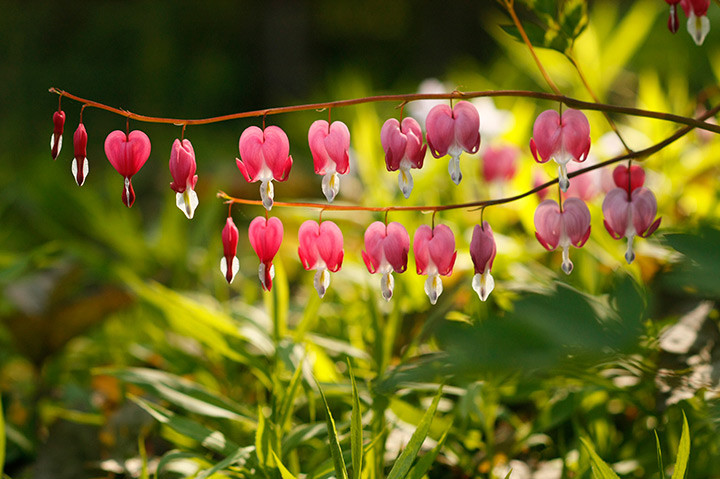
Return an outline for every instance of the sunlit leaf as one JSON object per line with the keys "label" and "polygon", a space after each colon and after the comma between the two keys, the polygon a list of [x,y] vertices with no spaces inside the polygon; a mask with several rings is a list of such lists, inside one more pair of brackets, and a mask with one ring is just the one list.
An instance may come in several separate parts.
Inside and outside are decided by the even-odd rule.
{"label": "sunlit leaf", "polygon": [[317,384],[319,390],[323,401],[326,415],[327,427],[329,438],[329,447],[332,455],[334,467],[337,479],[348,479],[348,475],[342,450],[340,446],[335,423],[329,408],[325,395],[319,385]]}
{"label": "sunlit leaf", "polygon": [[590,457],[592,468],[593,479],[620,479],[617,475],[599,456],[590,442],[584,438],[580,438]]}
{"label": "sunlit leaf", "polygon": [[676,462],[672,477],[671,479],[684,479],[686,474],[690,452],[690,432],[686,416],[683,411],[683,424],[679,447],[678,449]]}
{"label": "sunlit leaf", "polygon": [[352,402],[351,425],[351,441],[352,461],[353,475],[354,479],[361,479],[362,462],[363,458],[362,453],[363,434],[362,427],[362,416],[357,386],[351,363],[348,360],[349,373],[352,385]]}

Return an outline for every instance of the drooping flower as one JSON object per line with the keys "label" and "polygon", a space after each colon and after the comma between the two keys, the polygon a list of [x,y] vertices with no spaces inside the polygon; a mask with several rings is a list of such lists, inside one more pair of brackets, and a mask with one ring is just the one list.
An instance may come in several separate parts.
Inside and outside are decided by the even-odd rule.
{"label": "drooping flower", "polygon": [[289,139],[283,130],[276,126],[270,126],[262,130],[255,126],[251,126],[242,133],[239,142],[239,150],[241,159],[236,159],[237,166],[248,182],[261,182],[260,190],[263,206],[269,211],[273,204],[274,191],[272,180],[283,181],[287,180],[292,164],[292,158],[289,154]]}
{"label": "drooping flower", "polygon": [[284,232],[282,223],[277,217],[272,217],[268,219],[263,216],[258,216],[249,224],[249,240],[253,249],[259,257],[260,263],[258,270],[258,274],[262,287],[266,291],[270,291],[272,287],[272,281],[275,275],[274,266],[272,262],[274,257],[277,253],[282,242]]}
{"label": "drooping flower", "polygon": [[430,300],[431,304],[435,304],[443,289],[442,281],[440,275],[447,276],[451,275],[457,254],[454,236],[450,228],[445,225],[437,225],[432,229],[426,225],[421,225],[416,232],[413,241],[413,251],[415,256],[417,275],[428,275],[424,289]]}
{"label": "drooping flower", "polygon": [[488,146],[482,157],[482,172],[484,179],[488,182],[502,182],[511,180],[515,176],[517,169],[517,159],[519,155],[519,150],[514,146],[507,145],[503,146]]}
{"label": "drooping flower", "polygon": [[578,248],[582,247],[589,237],[591,229],[590,222],[591,218],[588,208],[584,202],[578,198],[569,198],[564,201],[562,211],[555,200],[547,199],[541,202],[536,210],[534,217],[534,222],[536,230],[536,237],[543,247],[550,251],[559,246],[563,249],[563,258],[562,269],[568,275],[573,271],[573,264],[569,257],[569,248],[571,244]]}
{"label": "drooping flower", "polygon": [[222,231],[223,255],[220,265],[221,272],[229,284],[231,284],[239,269],[239,261],[236,256],[239,237],[239,232],[232,219],[232,217],[227,217],[226,224]]}
{"label": "drooping flower", "polygon": [[398,184],[404,196],[408,199],[413,187],[413,179],[409,169],[414,168],[418,169],[422,168],[427,147],[424,143],[421,128],[417,121],[410,117],[406,117],[400,122],[393,118],[387,120],[381,130],[381,142],[385,155],[386,166],[388,171],[400,170],[398,177]]}
{"label": "drooping flower", "polygon": [[318,120],[312,123],[308,133],[308,140],[313,159],[316,174],[323,175],[322,190],[328,202],[332,202],[339,191],[340,183],[339,175],[347,173],[349,165],[350,132],[347,126],[341,121],[335,121],[329,124],[324,120]]}
{"label": "drooping flower", "polygon": [[307,220],[300,227],[298,233],[299,244],[298,253],[303,267],[307,270],[315,270],[314,285],[320,297],[324,296],[330,283],[330,272],[336,272],[341,268],[344,255],[343,246],[343,237],[340,229],[333,221],[324,221],[320,224],[312,220]]}
{"label": "drooping flower", "polygon": [[613,171],[612,177],[616,187],[631,191],[631,192],[644,185],[645,177],[645,173],[641,166],[633,165],[628,169],[625,165],[618,165]]}
{"label": "drooping flower", "polygon": [[531,152],[537,162],[544,163],[552,159],[558,164],[558,175],[560,187],[563,192],[567,191],[569,184],[567,173],[567,164],[570,160],[582,163],[587,158],[591,144],[589,123],[585,115],[580,111],[572,109],[564,110],[561,116],[556,110],[546,110],[537,117],[533,129],[533,137],[530,141]]}
{"label": "drooping flower", "polygon": [[404,226],[397,222],[392,222],[386,225],[382,222],[376,221],[367,228],[364,237],[365,250],[362,251],[362,256],[366,266],[371,274],[378,272],[382,274],[381,289],[384,299],[388,301],[392,298],[394,286],[393,272],[403,273],[407,267],[408,255],[410,242],[409,235]]}
{"label": "drooping flower", "polygon": [[431,152],[436,159],[446,155],[451,155],[448,169],[452,180],[456,184],[460,183],[462,176],[459,165],[459,157],[463,151],[473,154],[477,152],[481,141],[479,132],[480,120],[477,110],[470,102],[460,101],[452,108],[445,104],[437,105],[431,110],[426,119],[427,141]]}
{"label": "drooping flower", "polygon": [[669,29],[672,34],[676,33],[679,28],[679,21],[677,13],[677,4],[680,3],[680,0],[665,0],[670,6],[670,11],[667,24]]}
{"label": "drooping flower", "polygon": [[652,234],[660,225],[661,218],[654,219],[657,212],[657,204],[654,194],[647,188],[641,186],[633,189],[629,196],[627,187],[623,188],[619,187],[612,190],[606,196],[602,206],[605,227],[611,236],[615,239],[627,238],[627,249],[625,257],[628,264],[632,263],[635,257],[633,246],[634,237],[639,236],[645,238]]}
{"label": "drooping flower", "polygon": [[494,280],[491,274],[491,270],[496,253],[496,245],[492,230],[487,221],[483,221],[482,226],[478,225],[474,227],[473,233],[470,245],[470,253],[474,266],[475,274],[472,281],[472,286],[479,296],[482,301],[485,301],[494,288]]}
{"label": "drooping flower", "polygon": [[170,183],[170,187],[176,192],[176,205],[185,214],[188,219],[192,219],[199,202],[195,189],[198,178],[196,174],[196,162],[194,150],[190,141],[186,139],[181,140],[175,139],[172,146],[169,164],[169,168],[174,181]]}
{"label": "drooping flower", "polygon": [[143,132],[139,130],[134,130],[128,134],[119,130],[115,130],[108,135],[105,141],[104,146],[105,152],[108,159],[113,166],[124,178],[124,187],[122,195],[123,202],[127,207],[131,207],[134,203],[135,195],[131,182],[132,176],[134,176],[146,162],[151,152],[151,144],[147,135]]}
{"label": "drooping flower", "polygon": [[697,46],[702,44],[710,29],[710,23],[707,17],[707,12],[710,4],[710,0],[681,0],[680,4],[684,11],[688,19],[687,24],[688,31],[696,44]]}
{"label": "drooping flower", "polygon": [[64,129],[65,117],[66,117],[64,112],[60,110],[53,113],[53,133],[50,141],[51,153],[53,160],[56,160],[61,150],[62,146],[62,137]]}
{"label": "drooping flower", "polygon": [[73,135],[74,157],[72,161],[71,170],[78,186],[82,186],[89,172],[89,163],[87,157],[87,146],[88,136],[83,123],[79,123],[78,127]]}

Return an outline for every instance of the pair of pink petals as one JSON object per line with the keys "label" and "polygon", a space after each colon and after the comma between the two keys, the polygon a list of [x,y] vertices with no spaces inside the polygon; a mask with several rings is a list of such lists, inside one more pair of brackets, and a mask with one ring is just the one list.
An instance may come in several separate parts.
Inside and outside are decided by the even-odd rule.
{"label": "pair of pink petals", "polygon": [[87,157],[87,149],[88,135],[83,123],[79,123],[78,127],[73,136],[74,156],[71,167],[72,173],[79,187],[83,185],[89,172],[89,163]]}
{"label": "pair of pink petals", "polygon": [[328,202],[332,202],[339,192],[340,182],[339,175],[347,173],[349,164],[350,133],[348,128],[342,121],[336,121],[329,124],[324,120],[318,120],[312,123],[308,133],[308,140],[314,164],[315,174],[323,175],[322,190]]}
{"label": "pair of pink petals", "polygon": [[614,239],[620,239],[625,236],[628,240],[625,257],[628,264],[632,263],[635,258],[633,247],[634,236],[639,236],[645,238],[652,234],[660,225],[661,218],[654,219],[657,212],[657,204],[654,194],[648,189],[644,187],[636,187],[629,196],[626,188],[616,188],[610,191],[605,198],[602,207],[604,218],[604,224],[607,230]]}
{"label": "pair of pink petals", "polygon": [[486,149],[483,155],[482,162],[482,172],[484,179],[488,182],[503,182],[510,181],[515,175],[517,171],[517,162],[520,152],[515,146],[509,145],[503,146],[491,146]]}
{"label": "pair of pink petals", "polygon": [[446,104],[436,105],[429,113],[426,119],[427,141],[431,152],[436,159],[446,155],[451,155],[448,170],[452,179],[455,184],[459,184],[462,179],[462,175],[459,165],[459,158],[462,152],[468,152],[473,154],[477,152],[481,141],[479,132],[480,120],[478,112],[474,105],[466,101],[460,101],[452,108]]}
{"label": "pair of pink petals", "polygon": [[239,261],[236,255],[239,238],[239,232],[231,217],[227,217],[226,224],[222,231],[223,257],[221,260],[220,269],[228,284],[232,283],[239,270]]}
{"label": "pair of pink petals", "polygon": [[530,141],[531,152],[537,162],[544,163],[552,159],[557,163],[559,184],[562,191],[566,192],[569,186],[569,180],[567,174],[567,165],[569,161],[584,162],[587,158],[591,144],[589,123],[585,115],[580,111],[572,109],[564,110],[561,116],[556,110],[546,110],[537,117],[533,129],[533,137]]}
{"label": "pair of pink petals", "polygon": [[277,217],[266,218],[261,216],[254,219],[249,226],[249,240],[252,247],[260,260],[260,264],[258,270],[258,274],[262,287],[266,291],[270,291],[275,274],[274,266],[272,262],[279,249],[283,239],[284,231],[282,223]]}
{"label": "pair of pink petals", "polygon": [[392,222],[386,225],[382,222],[376,221],[367,228],[364,237],[365,250],[361,253],[368,271],[372,274],[378,272],[382,274],[381,289],[384,299],[388,301],[392,298],[394,286],[393,272],[402,273],[406,270],[410,243],[409,235],[404,226],[397,222]]}
{"label": "pair of pink petals", "polygon": [[333,221],[325,221],[321,223],[311,220],[307,220],[300,227],[298,233],[299,244],[298,255],[305,270],[316,270],[314,285],[321,299],[325,294],[330,284],[330,272],[336,272],[341,268],[344,256],[343,243],[343,236],[339,227]]}
{"label": "pair of pink petals", "polygon": [[268,211],[273,207],[274,191],[272,180],[283,181],[287,180],[293,161],[289,153],[289,139],[283,130],[276,126],[270,126],[262,130],[255,126],[251,126],[242,133],[239,142],[239,151],[241,159],[236,159],[237,166],[246,180],[250,182],[261,182],[260,191],[263,205]]}
{"label": "pair of pink petals", "polygon": [[398,176],[398,184],[405,198],[409,198],[414,185],[410,169],[418,169],[422,168],[427,147],[423,142],[423,135],[419,123],[411,117],[406,117],[401,122],[393,118],[387,120],[381,130],[381,144],[385,154],[386,167],[388,171],[395,171],[400,170]]}
{"label": "pair of pink petals", "polygon": [[590,223],[591,219],[588,207],[581,199],[572,197],[564,201],[562,211],[555,200],[547,199],[541,202],[537,208],[534,217],[534,222],[536,230],[536,237],[543,247],[550,251],[560,246],[563,250],[563,258],[562,269],[568,275],[573,271],[573,264],[569,257],[569,248],[571,244],[578,248],[582,247],[589,237],[591,229]]}
{"label": "pair of pink petals", "polygon": [[105,140],[104,147],[107,158],[120,175],[124,177],[124,186],[122,194],[123,203],[128,207],[132,206],[135,200],[135,195],[131,181],[132,177],[137,173],[147,160],[151,152],[151,144],[149,138],[144,132],[137,130],[132,131],[128,134],[119,130],[110,133]]}
{"label": "pair of pink petals", "polygon": [[491,274],[491,270],[496,253],[496,245],[492,230],[487,221],[483,221],[482,225],[475,225],[470,245],[470,253],[474,266],[475,274],[472,281],[472,286],[479,296],[482,301],[485,301],[494,288],[494,279]]}
{"label": "pair of pink petals", "polygon": [[440,275],[447,276],[451,275],[457,255],[455,248],[455,239],[451,229],[445,225],[437,225],[432,229],[426,225],[421,225],[416,232],[413,241],[413,251],[415,256],[417,275],[428,275],[424,289],[430,300],[431,304],[435,304],[443,289],[442,281]]}

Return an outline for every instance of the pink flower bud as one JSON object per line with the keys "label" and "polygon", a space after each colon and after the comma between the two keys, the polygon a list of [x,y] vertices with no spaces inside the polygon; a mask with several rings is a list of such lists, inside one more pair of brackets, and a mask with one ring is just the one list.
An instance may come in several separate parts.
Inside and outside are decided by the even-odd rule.
{"label": "pink flower bud", "polygon": [[183,138],[182,143],[179,139],[175,139],[172,146],[169,164],[169,168],[174,181],[170,183],[170,187],[176,192],[176,205],[185,214],[188,219],[192,219],[199,202],[195,189],[198,178],[195,174],[196,170],[196,162],[194,150],[189,140]]}
{"label": "pink flower bud", "polygon": [[615,186],[622,189],[632,191],[643,186],[645,179],[645,172],[639,165],[632,165],[629,170],[625,165],[619,165],[613,171],[612,175]]}
{"label": "pink flower bud", "polygon": [[428,275],[425,285],[425,291],[433,305],[435,304],[443,289],[442,281],[439,275],[447,276],[451,275],[457,254],[454,236],[450,228],[445,225],[438,225],[433,229],[426,225],[421,225],[415,233],[413,244],[413,250],[415,257],[417,275]]}
{"label": "pink flower bud", "polygon": [[482,174],[486,181],[491,182],[498,182],[509,181],[515,176],[517,169],[517,159],[519,155],[519,150],[514,146],[508,145],[506,146],[491,146],[486,149],[482,159]]}
{"label": "pink flower bud", "polygon": [[228,217],[225,226],[222,231],[223,253],[223,257],[221,260],[220,268],[223,275],[229,284],[231,284],[239,269],[239,261],[236,256],[239,237],[239,232],[231,217]]}
{"label": "pink flower bud", "polygon": [[556,110],[546,110],[537,117],[533,129],[533,137],[530,141],[531,152],[537,162],[544,163],[552,159],[558,164],[558,174],[560,187],[563,192],[567,191],[569,184],[566,165],[570,161],[583,162],[587,157],[591,144],[589,123],[585,115],[580,110],[568,109],[563,112],[562,117]]}
{"label": "pink flower bud", "polygon": [[274,191],[272,180],[286,181],[292,166],[292,158],[289,154],[289,139],[283,130],[276,126],[270,126],[263,130],[252,125],[242,133],[239,142],[239,150],[241,159],[236,159],[237,166],[247,181],[252,182],[261,181],[260,193],[264,207],[269,211],[273,204]]}
{"label": "pink flower bud", "polygon": [[303,267],[307,270],[316,270],[314,285],[320,297],[324,296],[330,283],[330,277],[329,272],[336,272],[341,268],[344,254],[343,247],[343,237],[340,229],[333,221],[324,221],[319,224],[312,220],[307,220],[300,227],[298,233],[299,244],[298,253]]}
{"label": "pink flower bud", "polygon": [[458,101],[452,110],[447,104],[437,105],[431,110],[426,119],[427,141],[432,154],[436,159],[446,155],[450,155],[449,172],[454,183],[459,184],[462,178],[459,166],[459,156],[464,151],[473,154],[478,151],[480,143],[480,119],[476,107],[467,101]]}
{"label": "pink flower bud", "polygon": [[151,152],[151,144],[149,139],[145,133],[136,129],[128,134],[119,130],[110,133],[105,140],[104,147],[106,155],[112,165],[124,178],[124,187],[122,195],[123,202],[128,208],[133,205],[135,198],[135,194],[131,182],[131,178],[137,173],[147,160]]}
{"label": "pink flower bud", "polygon": [[635,257],[633,246],[634,237],[639,236],[645,238],[652,234],[660,225],[661,218],[654,219],[657,212],[657,204],[654,194],[648,189],[644,187],[633,189],[629,202],[627,188],[616,188],[610,191],[603,202],[602,208],[604,217],[604,225],[611,236],[615,239],[628,238],[628,244],[625,257],[628,264],[632,263]]}
{"label": "pink flower bud", "polygon": [[344,122],[336,121],[329,124],[324,120],[317,120],[311,125],[308,135],[308,139],[316,174],[324,175],[322,182],[322,190],[328,202],[332,202],[339,191],[340,182],[338,174],[346,174],[349,166],[350,133]]}
{"label": "pink flower bud", "polygon": [[80,123],[73,136],[74,156],[71,167],[72,174],[75,179],[78,186],[82,186],[89,172],[89,163],[87,157],[87,146],[88,136],[83,123]]}
{"label": "pink flower bud", "polygon": [[491,274],[491,270],[496,253],[496,246],[492,230],[487,221],[483,221],[482,228],[479,224],[474,227],[473,233],[470,245],[470,253],[474,266],[475,273],[472,283],[473,288],[478,294],[481,300],[485,301],[494,288],[494,280]]}
{"label": "pink flower bud", "polygon": [[550,251],[559,246],[563,249],[563,260],[562,269],[567,274],[572,273],[573,265],[569,258],[569,248],[571,244],[578,248],[582,247],[589,237],[591,229],[590,224],[590,213],[585,203],[578,198],[568,198],[563,204],[562,212],[556,200],[547,199],[541,202],[536,210],[534,217],[534,222],[536,230],[536,237],[543,247]]}
{"label": "pink flower bud", "polygon": [[406,117],[400,122],[393,118],[387,120],[384,124],[381,131],[381,142],[385,155],[386,166],[388,171],[400,170],[398,177],[399,186],[404,196],[408,198],[413,188],[413,179],[409,169],[414,168],[418,169],[422,168],[427,147],[423,142],[423,136],[420,126],[416,120],[410,117]]}
{"label": "pink flower bud", "polygon": [[265,291],[270,291],[272,287],[272,280],[274,277],[274,266],[271,262],[277,253],[282,242],[284,233],[282,223],[278,218],[274,217],[267,219],[264,217],[257,217],[249,224],[249,240],[253,249],[258,256],[260,261],[258,275],[262,286]]}
{"label": "pink flower bud", "polygon": [[362,251],[362,256],[366,266],[371,274],[378,272],[382,273],[381,288],[383,296],[388,301],[393,297],[394,281],[391,272],[403,273],[407,267],[408,256],[410,241],[407,231],[400,223],[392,222],[386,225],[382,222],[376,221],[367,228],[364,237],[365,251]]}
{"label": "pink flower bud", "polygon": [[51,136],[50,146],[51,148],[51,153],[53,160],[56,160],[61,150],[62,146],[62,137],[64,129],[65,117],[65,113],[60,110],[53,113],[53,133]]}

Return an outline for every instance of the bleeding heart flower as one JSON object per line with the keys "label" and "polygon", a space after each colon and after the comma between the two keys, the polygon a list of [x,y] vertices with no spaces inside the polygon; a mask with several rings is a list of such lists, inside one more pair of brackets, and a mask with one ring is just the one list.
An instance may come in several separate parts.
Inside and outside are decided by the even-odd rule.
{"label": "bleeding heart flower", "polygon": [[423,142],[423,136],[420,126],[416,120],[410,117],[405,117],[400,124],[395,118],[387,119],[381,130],[381,142],[385,155],[386,166],[388,171],[395,171],[399,169],[398,182],[400,189],[405,197],[408,198],[413,188],[413,179],[409,169],[414,168],[418,169],[422,168],[427,147]]}
{"label": "bleeding heart flower", "polygon": [[614,170],[612,176],[616,187],[623,189],[632,191],[643,186],[645,179],[645,172],[639,165],[632,165],[629,170],[625,165],[619,165]]}
{"label": "bleeding heart flower", "polygon": [[236,159],[238,168],[248,182],[261,181],[260,191],[263,205],[269,212],[273,204],[274,191],[272,180],[286,181],[292,166],[292,158],[289,154],[289,139],[283,130],[276,126],[269,126],[263,130],[252,125],[242,133],[239,142],[239,150],[241,159]]}
{"label": "bleeding heart flower", "polygon": [[174,181],[170,183],[170,187],[176,192],[176,205],[185,214],[188,219],[192,219],[195,211],[199,203],[195,188],[198,178],[196,174],[196,162],[194,150],[189,140],[183,138],[182,143],[179,139],[175,139],[172,146],[169,164],[169,168]]}
{"label": "bleeding heart flower", "polygon": [[64,129],[65,117],[65,113],[60,110],[53,113],[53,124],[54,126],[50,141],[51,153],[53,160],[56,160],[61,150],[62,146],[62,137]]}
{"label": "bleeding heart flower", "polygon": [[457,254],[454,236],[450,228],[445,225],[437,225],[432,229],[426,225],[421,225],[415,233],[413,244],[413,251],[415,256],[417,275],[428,275],[424,289],[430,300],[431,304],[435,304],[443,289],[442,281],[439,275],[447,276],[451,275]]}
{"label": "bleeding heart flower", "polygon": [[396,222],[392,222],[386,225],[382,222],[376,221],[367,228],[364,237],[365,249],[368,251],[362,251],[362,256],[366,266],[371,274],[378,272],[382,273],[381,288],[383,297],[388,301],[392,298],[394,286],[393,272],[403,273],[407,267],[408,256],[410,241],[408,233],[402,224]]}
{"label": "bleeding heart flower", "polygon": [[131,182],[131,178],[137,173],[147,160],[151,152],[151,144],[147,135],[143,132],[139,130],[135,130],[127,134],[119,129],[110,133],[105,140],[104,147],[107,158],[113,166],[124,178],[124,187],[122,195],[123,202],[127,207],[131,207],[134,203],[135,199],[135,194]]}
{"label": "bleeding heart flower", "polygon": [[668,28],[672,34],[676,33],[679,28],[679,20],[677,14],[677,4],[680,3],[680,0],[665,0],[670,6],[670,11],[668,21]]}
{"label": "bleeding heart flower", "polygon": [[445,104],[437,105],[431,110],[426,119],[427,141],[431,152],[436,159],[448,154],[451,156],[448,169],[454,183],[459,184],[462,178],[459,163],[460,154],[464,151],[473,154],[477,152],[481,141],[479,132],[480,122],[479,115],[475,106],[466,101],[460,101],[452,108]]}
{"label": "bleeding heart flower", "polygon": [[253,249],[259,257],[260,263],[258,270],[258,275],[262,286],[265,291],[270,291],[272,287],[272,281],[275,275],[274,268],[272,261],[274,257],[277,253],[282,242],[284,232],[282,223],[278,218],[274,217],[267,219],[264,217],[257,217],[249,224],[249,240]]}
{"label": "bleeding heart flower", "polygon": [[485,301],[494,288],[494,280],[491,274],[491,270],[496,253],[496,246],[492,230],[487,221],[483,221],[482,226],[478,225],[474,227],[473,233],[470,245],[470,253],[474,266],[475,274],[472,281],[472,287],[478,294],[481,300]]}
{"label": "bleeding heart flower", "polygon": [[580,111],[572,109],[563,111],[562,116],[555,110],[546,110],[537,117],[533,129],[533,137],[530,141],[531,152],[537,162],[544,163],[552,159],[558,164],[558,174],[560,187],[563,192],[567,191],[569,184],[567,173],[567,164],[570,160],[582,163],[587,157],[591,144],[589,123],[585,115]]}
{"label": "bleeding heart flower", "polygon": [[571,244],[578,248],[582,247],[589,237],[591,229],[590,224],[591,217],[588,208],[584,202],[578,198],[568,198],[563,204],[562,211],[556,201],[549,199],[542,201],[536,210],[534,217],[534,222],[536,230],[536,237],[543,247],[550,251],[554,250],[559,245],[563,250],[563,258],[562,269],[568,275],[573,271],[573,264],[569,258],[569,248]]}
{"label": "bleeding heart flower", "polygon": [[486,181],[491,182],[498,182],[509,181],[515,176],[517,169],[516,163],[520,152],[515,146],[507,145],[498,147],[494,146],[488,147],[485,151],[482,158],[482,174]]}
{"label": "bleeding heart flower", "polygon": [[71,167],[72,174],[75,179],[78,186],[82,186],[89,172],[89,163],[87,157],[87,146],[88,136],[83,123],[80,123],[73,136],[74,156]]}
{"label": "bleeding heart flower", "polygon": [[329,124],[324,119],[313,122],[309,130],[308,137],[309,144],[313,159],[316,174],[323,175],[322,190],[328,202],[332,202],[339,191],[340,183],[339,174],[346,174],[349,166],[350,133],[348,128],[342,121],[336,121]]}
{"label": "bleeding heart flower", "polygon": [[331,221],[324,221],[319,224],[312,220],[307,220],[300,227],[298,232],[299,244],[298,253],[303,267],[307,270],[316,270],[314,285],[320,297],[324,296],[330,283],[330,272],[336,272],[341,268],[344,254],[342,233],[339,227]]}
{"label": "bleeding heart flower", "polygon": [[223,275],[229,284],[231,283],[239,270],[239,261],[236,256],[237,252],[237,246],[239,238],[239,232],[231,217],[228,217],[225,226],[222,231],[223,253],[223,257],[221,260],[220,268]]}
{"label": "bleeding heart flower", "polygon": [[680,4],[688,18],[687,25],[688,31],[696,44],[701,46],[710,29],[710,23],[707,17],[707,12],[710,4],[710,0],[681,0]]}
{"label": "bleeding heart flower", "polygon": [[620,239],[625,236],[628,240],[625,257],[628,264],[632,263],[635,257],[633,249],[633,242],[635,235],[645,238],[652,234],[660,225],[661,218],[654,219],[657,212],[657,204],[654,194],[648,189],[644,187],[635,187],[629,197],[627,187],[624,188],[616,188],[610,191],[603,202],[602,208],[604,217],[604,224],[607,230],[614,239]]}

